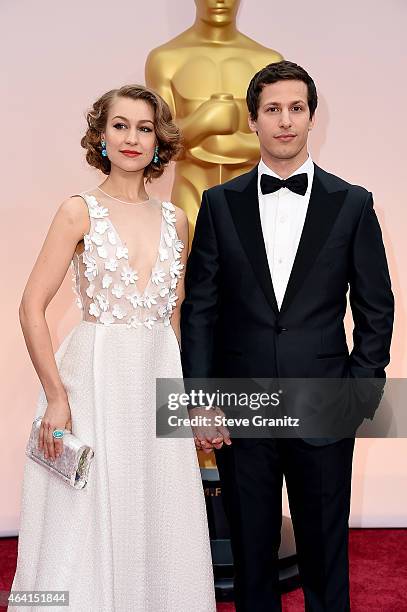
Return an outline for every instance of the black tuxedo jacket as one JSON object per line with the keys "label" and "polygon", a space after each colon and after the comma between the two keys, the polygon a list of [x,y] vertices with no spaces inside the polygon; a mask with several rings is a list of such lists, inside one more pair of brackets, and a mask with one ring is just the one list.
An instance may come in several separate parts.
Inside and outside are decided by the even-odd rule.
{"label": "black tuxedo jacket", "polygon": [[[276,302],[261,228],[257,187],[257,166],[249,172],[204,192],[186,272],[186,298],[182,305],[181,326],[183,372],[185,377],[251,377],[255,378],[288,377],[301,378],[384,377],[384,368],[388,364],[393,321],[394,302],[380,227],[373,208],[372,194],[361,187],[350,184],[316,166],[308,209],[298,249],[280,311]],[[349,355],[343,321],[347,303],[348,288],[354,323],[353,347]]]}

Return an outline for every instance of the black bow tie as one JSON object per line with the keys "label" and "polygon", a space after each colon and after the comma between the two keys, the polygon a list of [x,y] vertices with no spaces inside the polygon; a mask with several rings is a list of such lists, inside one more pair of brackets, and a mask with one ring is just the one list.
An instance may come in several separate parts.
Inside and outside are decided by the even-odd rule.
{"label": "black bow tie", "polygon": [[306,193],[308,185],[308,177],[306,172],[301,174],[294,175],[286,179],[282,179],[266,174],[262,174],[260,181],[261,190],[263,194],[273,193],[283,187],[287,188],[293,192],[303,196]]}

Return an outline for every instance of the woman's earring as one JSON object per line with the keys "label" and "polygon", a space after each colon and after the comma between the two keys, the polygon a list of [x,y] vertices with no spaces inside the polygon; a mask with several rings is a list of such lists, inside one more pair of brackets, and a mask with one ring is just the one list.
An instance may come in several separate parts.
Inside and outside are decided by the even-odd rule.
{"label": "woman's earring", "polygon": [[159,151],[158,145],[156,145],[154,151],[153,163],[156,164],[160,163],[159,162],[158,149]]}
{"label": "woman's earring", "polygon": [[102,148],[101,154],[103,157],[107,157],[106,144],[105,139],[101,140],[101,144]]}

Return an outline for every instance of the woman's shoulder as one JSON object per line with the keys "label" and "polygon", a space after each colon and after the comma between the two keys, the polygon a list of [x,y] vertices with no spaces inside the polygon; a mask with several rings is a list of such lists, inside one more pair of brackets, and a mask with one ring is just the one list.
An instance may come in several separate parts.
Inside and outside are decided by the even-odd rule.
{"label": "woman's shoulder", "polygon": [[181,208],[173,204],[177,218],[178,219],[182,219],[187,220],[187,216],[184,210]]}
{"label": "woman's shoulder", "polygon": [[59,208],[60,211],[67,216],[75,217],[86,211],[86,206],[83,197],[80,195],[72,195],[63,200],[60,205]]}
{"label": "woman's shoulder", "polygon": [[175,205],[169,200],[164,200],[159,198],[155,196],[150,196],[150,202],[155,201],[156,205],[160,206],[165,218],[172,223],[174,223],[178,226],[179,224],[183,224],[187,223],[187,217],[183,209]]}
{"label": "woman's shoulder", "polygon": [[59,206],[57,211],[57,215],[65,220],[66,223],[73,224],[86,225],[88,221],[88,216],[87,207],[82,195],[77,194],[66,198]]}
{"label": "woman's shoulder", "polygon": [[86,190],[75,192],[62,203],[61,205],[68,215],[72,215],[76,217],[85,215],[88,216],[90,209],[99,208],[103,208],[104,204],[103,199],[101,200],[98,193],[97,188],[91,188]]}
{"label": "woman's shoulder", "polygon": [[178,236],[185,242],[189,241],[188,240],[188,218],[184,210],[177,206],[176,206],[171,202],[163,202],[163,207],[166,204],[170,206],[172,210],[171,211],[173,216],[175,217],[174,222]]}
{"label": "woman's shoulder", "polygon": [[179,207],[175,206],[174,205],[175,210],[176,222],[176,227],[179,235],[180,234],[184,234],[186,231],[188,234],[188,218],[184,210]]}
{"label": "woman's shoulder", "polygon": [[169,200],[162,200],[161,202],[161,206],[165,209],[169,210],[174,214],[176,218],[176,222],[186,222],[187,220],[187,216],[184,210],[174,204]]}

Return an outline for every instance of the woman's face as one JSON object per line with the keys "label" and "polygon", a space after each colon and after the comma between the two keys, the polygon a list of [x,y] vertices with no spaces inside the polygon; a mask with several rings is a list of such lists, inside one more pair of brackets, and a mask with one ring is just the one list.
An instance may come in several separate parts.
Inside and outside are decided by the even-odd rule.
{"label": "woman's face", "polygon": [[105,140],[107,155],[112,165],[117,167],[124,171],[131,172],[143,170],[152,160],[156,143],[156,137],[154,127],[154,111],[151,105],[145,101],[140,99],[135,100],[127,97],[116,97],[111,104],[108,114],[105,131],[100,137]]}

